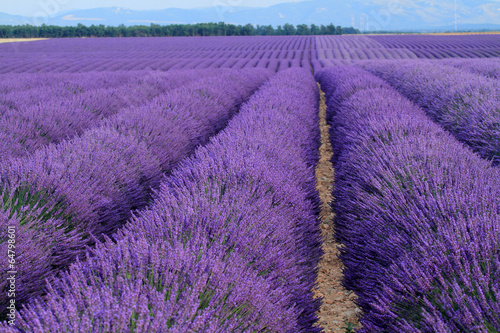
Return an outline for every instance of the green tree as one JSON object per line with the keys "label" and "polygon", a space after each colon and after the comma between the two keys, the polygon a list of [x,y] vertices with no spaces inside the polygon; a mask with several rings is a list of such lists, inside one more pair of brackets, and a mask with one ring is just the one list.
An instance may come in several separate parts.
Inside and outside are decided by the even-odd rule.
{"label": "green tree", "polygon": [[309,27],[305,24],[300,24],[302,25],[297,25],[297,30],[296,34],[299,35],[307,35],[311,34]]}
{"label": "green tree", "polygon": [[335,35],[336,33],[336,29],[334,25],[332,24],[334,23],[330,23],[330,24],[326,26],[326,29],[325,34],[328,35]]}
{"label": "green tree", "polygon": [[254,31],[254,29],[253,25],[249,24],[248,24],[243,27],[242,27],[241,31],[241,35],[245,36],[249,36],[253,35]]}
{"label": "green tree", "polygon": [[279,25],[276,29],[270,25],[259,25],[255,27],[249,24],[243,26],[239,25],[227,24],[223,22],[216,23],[182,24],[162,25],[156,24],[144,25],[126,26],[122,24],[116,27],[102,25],[92,25],[88,27],[80,23],[75,26],[65,26],[65,27],[43,24],[39,26],[25,25],[12,26],[6,25],[0,25],[0,38],[21,38],[44,37],[48,38],[93,37],[131,37],[136,36],[140,37],[149,36],[153,37],[170,36],[240,36],[261,35],[265,36],[270,35],[290,35],[347,34],[354,34],[360,31],[353,28],[344,28],[331,24],[325,27],[324,24],[318,27],[312,23],[310,27],[305,24],[298,25],[297,27],[291,24]]}
{"label": "green tree", "polygon": [[312,35],[317,35],[321,32],[320,31],[319,27],[314,24],[311,24],[310,29],[311,36]]}
{"label": "green tree", "polygon": [[294,25],[286,23],[283,28],[284,29],[285,35],[295,35],[296,33],[296,29]]}

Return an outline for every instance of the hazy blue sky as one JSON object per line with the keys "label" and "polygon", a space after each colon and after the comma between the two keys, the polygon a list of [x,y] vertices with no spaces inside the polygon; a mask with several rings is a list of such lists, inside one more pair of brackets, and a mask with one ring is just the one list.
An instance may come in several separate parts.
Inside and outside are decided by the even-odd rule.
{"label": "hazy blue sky", "polygon": [[[456,21],[457,27],[466,24],[500,24],[500,0],[457,0],[455,5],[455,0],[310,0],[310,5],[301,6],[299,13],[288,6],[281,14],[281,8],[259,11],[261,17],[241,17],[234,11],[228,10],[221,14],[216,10],[194,15],[189,19],[179,17],[166,19],[142,17],[135,22],[133,16],[128,22],[186,23],[223,21],[233,23],[244,24],[248,23],[259,24],[312,23],[328,24],[333,21],[340,25],[357,27],[361,30],[369,26],[374,30],[382,30],[390,27],[398,29],[409,26],[411,22],[420,26],[454,26]],[[173,8],[192,8],[225,6],[230,7],[267,7],[282,3],[299,2],[304,0],[138,0],[0,0],[0,12],[25,16],[29,19],[34,17],[46,19],[36,21],[39,25],[43,22],[50,23],[50,19],[62,16],[63,24],[82,22],[86,24],[98,23],[109,24],[105,19],[120,21],[122,13],[127,11],[118,10],[113,14],[101,13],[91,17],[74,16],[70,13],[61,15],[65,11],[109,7],[125,8],[135,10],[149,10]]]}
{"label": "hazy blue sky", "polygon": [[175,0],[87,0],[83,1],[77,0],[0,0],[0,12],[18,15],[30,16],[45,11],[56,12],[74,9],[87,9],[105,7],[124,7],[137,10],[174,8],[193,8],[219,6],[236,6],[265,7],[281,3],[290,2],[297,2],[305,0],[185,0],[183,1]]}

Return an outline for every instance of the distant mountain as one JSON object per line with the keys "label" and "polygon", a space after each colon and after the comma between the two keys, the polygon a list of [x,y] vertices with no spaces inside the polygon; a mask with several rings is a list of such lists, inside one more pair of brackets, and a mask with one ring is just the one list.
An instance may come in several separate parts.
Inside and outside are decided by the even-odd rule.
{"label": "distant mountain", "polygon": [[12,15],[0,12],[0,25],[18,25],[30,23],[28,18],[21,16],[16,15]]}
{"label": "distant mountain", "polygon": [[[495,31],[500,31],[500,24],[464,24],[459,26],[460,31],[480,32]],[[432,28],[428,27],[420,29],[401,29],[397,32],[418,32],[422,33],[443,32],[455,32],[455,25],[448,25],[446,26],[437,26]]]}
{"label": "distant mountain", "polygon": [[[95,24],[116,25],[122,24],[131,25],[156,23],[161,24],[211,22],[224,22],[237,24],[282,25],[286,23],[299,24],[328,24],[332,22],[336,25],[353,26],[363,31],[390,30],[394,31],[455,30],[455,9],[454,0],[410,0],[388,2],[384,0],[352,0],[348,1],[332,0],[310,0],[296,3],[284,3],[264,8],[236,7],[221,6],[195,9],[174,9],[137,11],[118,7],[67,11],[50,18],[44,23],[56,25],[75,25],[79,23],[87,25]],[[500,29],[500,2],[469,0],[466,6],[462,0],[458,0],[457,13],[458,28],[467,30],[472,29]],[[36,23],[33,19],[0,13],[0,24],[13,24]]]}

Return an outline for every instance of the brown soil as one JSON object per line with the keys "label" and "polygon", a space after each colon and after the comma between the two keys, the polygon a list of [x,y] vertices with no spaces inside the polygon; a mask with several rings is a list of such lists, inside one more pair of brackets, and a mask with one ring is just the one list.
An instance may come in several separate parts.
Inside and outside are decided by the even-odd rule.
{"label": "brown soil", "polygon": [[319,326],[323,328],[325,333],[336,332],[349,332],[346,328],[348,323],[352,323],[354,328],[360,328],[358,316],[361,312],[360,308],[354,303],[357,297],[353,292],[344,288],[341,283],[343,276],[342,271],[344,267],[341,261],[338,257],[340,244],[336,242],[333,236],[334,214],[331,207],[332,197],[332,191],[335,173],[331,162],[331,158],[333,154],[330,142],[329,127],[326,121],[326,106],[324,93],[320,89],[320,111],[319,109],[321,136],[322,144],[320,148],[320,161],[316,170],[317,186],[322,203],[320,217],[322,221],[321,227],[323,239],[323,249],[325,254],[319,264],[319,269],[317,281],[317,287],[314,292],[316,297],[323,297],[323,302],[318,313],[319,319]]}

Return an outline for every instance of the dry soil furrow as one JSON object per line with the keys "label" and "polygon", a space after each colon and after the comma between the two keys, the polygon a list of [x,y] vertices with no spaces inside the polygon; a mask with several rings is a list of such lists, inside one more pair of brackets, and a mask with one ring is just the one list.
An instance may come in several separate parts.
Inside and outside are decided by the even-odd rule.
{"label": "dry soil furrow", "polygon": [[320,160],[316,170],[317,188],[319,192],[322,203],[320,217],[322,221],[321,227],[323,239],[323,249],[325,254],[319,264],[319,268],[317,282],[317,287],[315,291],[315,297],[323,297],[323,302],[318,313],[319,319],[319,324],[327,333],[334,332],[351,332],[347,327],[358,328],[360,327],[358,316],[362,311],[355,305],[356,296],[353,292],[346,289],[342,286],[343,271],[343,266],[341,261],[338,256],[340,244],[335,241],[333,233],[334,215],[331,207],[332,197],[332,189],[334,185],[334,177],[335,175],[331,160],[333,154],[330,141],[329,128],[326,119],[326,103],[324,94],[320,89],[320,110],[319,108],[321,136]]}

